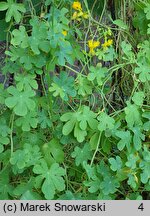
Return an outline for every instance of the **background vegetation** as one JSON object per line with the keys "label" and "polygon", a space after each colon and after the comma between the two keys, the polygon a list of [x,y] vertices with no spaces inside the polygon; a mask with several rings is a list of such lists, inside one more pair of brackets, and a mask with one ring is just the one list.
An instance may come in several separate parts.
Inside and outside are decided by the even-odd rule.
{"label": "background vegetation", "polygon": [[48,0],[44,1],[32,0],[17,1],[13,0],[0,1],[0,45],[1,49],[0,64],[0,128],[0,199],[69,199],[149,199],[150,183],[150,102],[149,84],[150,78],[150,0],[105,0],[101,1],[85,0],[81,1],[63,0]]}

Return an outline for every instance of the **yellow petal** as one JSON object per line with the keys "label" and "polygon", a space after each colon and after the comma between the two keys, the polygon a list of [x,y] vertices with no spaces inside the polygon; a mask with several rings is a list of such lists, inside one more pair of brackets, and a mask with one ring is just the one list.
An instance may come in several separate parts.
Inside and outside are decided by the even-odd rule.
{"label": "yellow petal", "polygon": [[75,1],[74,3],[73,1],[72,8],[76,10],[81,11],[82,9],[81,3],[79,1]]}
{"label": "yellow petal", "polygon": [[65,30],[63,30],[62,33],[64,36],[67,36],[67,31]]}

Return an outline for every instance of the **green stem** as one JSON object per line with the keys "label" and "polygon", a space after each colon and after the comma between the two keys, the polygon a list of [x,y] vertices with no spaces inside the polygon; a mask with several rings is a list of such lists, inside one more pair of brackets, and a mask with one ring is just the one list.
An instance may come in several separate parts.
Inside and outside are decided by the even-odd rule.
{"label": "green stem", "polygon": [[12,158],[14,148],[13,139],[13,130],[14,118],[15,114],[13,113],[12,112],[11,123],[11,128],[10,137],[11,151],[11,156]]}
{"label": "green stem", "polygon": [[101,132],[99,132],[99,136],[96,149],[93,155],[90,165],[92,166],[93,163],[97,152],[98,152],[100,142],[101,136]]}

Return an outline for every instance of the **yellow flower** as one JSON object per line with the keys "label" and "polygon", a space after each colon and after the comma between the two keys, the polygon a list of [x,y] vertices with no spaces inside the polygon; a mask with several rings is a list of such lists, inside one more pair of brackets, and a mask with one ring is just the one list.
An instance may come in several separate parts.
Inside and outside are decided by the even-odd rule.
{"label": "yellow flower", "polygon": [[94,55],[95,53],[94,49],[98,47],[100,44],[100,42],[98,41],[89,40],[88,42],[89,52],[90,54]]}
{"label": "yellow flower", "polygon": [[62,33],[64,36],[67,36],[67,31],[65,30],[63,30]]}
{"label": "yellow flower", "polygon": [[84,19],[88,19],[89,18],[89,14],[86,12],[84,12],[82,16]]}
{"label": "yellow flower", "polygon": [[81,11],[82,9],[81,3],[79,1],[75,1],[74,3],[73,1],[72,8],[76,10]]}
{"label": "yellow flower", "polygon": [[110,38],[107,42],[108,46],[111,46],[113,44],[113,40],[111,39]]}
{"label": "yellow flower", "polygon": [[75,11],[73,14],[72,18],[73,20],[78,18],[78,13]]}
{"label": "yellow flower", "polygon": [[72,20],[75,20],[80,21],[82,19],[80,18],[88,19],[89,16],[88,13],[80,11],[78,12],[76,11],[73,13]]}
{"label": "yellow flower", "polygon": [[102,44],[103,49],[106,49],[113,44],[113,40],[112,39],[108,39],[110,40],[104,42],[104,44]]}

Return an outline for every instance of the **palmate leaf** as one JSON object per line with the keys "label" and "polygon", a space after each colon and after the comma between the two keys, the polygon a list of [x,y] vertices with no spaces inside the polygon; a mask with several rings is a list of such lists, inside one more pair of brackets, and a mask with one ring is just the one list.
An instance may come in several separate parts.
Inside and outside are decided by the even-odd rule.
{"label": "palmate leaf", "polygon": [[34,89],[38,89],[38,85],[36,80],[35,79],[36,75],[32,74],[25,74],[27,75],[23,74],[17,74],[19,75],[15,76],[15,79],[17,82],[16,86],[19,91],[26,90],[28,90],[32,88]]}
{"label": "palmate leaf", "polygon": [[122,151],[125,147],[126,146],[129,152],[130,148],[130,146],[132,135],[131,137],[130,131],[116,131],[115,135],[121,139],[118,143],[117,146],[120,151]]}
{"label": "palmate leaf", "polygon": [[127,102],[127,107],[125,109],[125,115],[126,113],[125,119],[127,123],[129,128],[131,128],[135,125],[141,125],[142,123],[141,118],[138,107],[134,104],[132,104],[129,102]]}
{"label": "palmate leaf", "polygon": [[132,61],[134,62],[134,57],[135,59],[134,54],[132,50],[132,47],[130,43],[126,43],[124,40],[121,44],[121,46],[122,50],[126,57],[123,57],[127,60],[131,59],[129,60]]}
{"label": "palmate leaf", "polygon": [[76,90],[74,88],[74,79],[73,77],[69,77],[67,73],[63,71],[60,73],[60,77],[55,77],[53,78],[54,82],[53,82],[51,87],[49,89],[50,92],[54,92],[53,95],[54,97],[55,95],[55,97],[59,95],[63,100],[67,101],[69,100],[69,96],[74,97],[76,96]]}
{"label": "palmate leaf", "polygon": [[100,186],[101,180],[96,176],[97,177],[93,177],[90,181],[84,181],[84,184],[87,188],[88,186],[88,190],[90,193],[94,193],[97,192],[100,188]]}
{"label": "palmate leaf", "polygon": [[137,186],[137,184],[138,180],[136,176],[137,175],[129,174],[128,175],[129,178],[127,182],[129,186],[130,185],[134,190]]}
{"label": "palmate leaf", "polygon": [[19,47],[24,48],[28,47],[28,36],[26,30],[24,26],[19,26],[19,29],[14,29],[12,32],[12,36],[13,36],[11,40],[11,44],[14,46],[21,46]]}
{"label": "palmate leaf", "polygon": [[141,170],[142,168],[142,173],[140,174],[141,180],[142,183],[145,184],[150,180],[150,160],[148,161],[142,161],[139,166],[140,166]]}
{"label": "palmate leaf", "polygon": [[141,149],[142,145],[142,141],[146,140],[145,139],[145,135],[142,133],[141,132],[141,128],[139,127],[134,127],[133,129],[132,127],[132,131],[134,132],[133,140],[134,146],[137,151]]}
{"label": "palmate leaf", "polygon": [[105,131],[106,129],[110,129],[110,130],[114,128],[115,120],[111,117],[105,113],[104,112],[100,112],[102,113],[98,116],[99,125],[98,123],[98,129],[101,131]]}
{"label": "palmate leaf", "polygon": [[35,92],[30,89],[22,92],[18,91],[14,86],[10,86],[7,90],[12,96],[6,98],[5,102],[6,106],[10,108],[10,109],[14,108],[13,109],[16,115],[23,116],[25,116],[28,112],[28,110],[33,111],[35,108],[35,103],[33,99],[31,99],[34,95],[35,97]]}
{"label": "palmate leaf", "polygon": [[136,73],[134,74],[139,74],[139,78],[141,82],[143,82],[150,81],[150,65],[144,61],[142,62],[140,62],[138,63],[138,67],[136,67],[134,72]]}
{"label": "palmate leaf", "polygon": [[46,60],[44,55],[33,55],[31,51],[28,46],[26,49],[24,49],[17,47],[13,47],[11,46],[9,51],[4,52],[9,56],[10,56],[10,60],[13,62],[15,62],[17,59],[19,62],[19,63],[23,64],[23,65],[26,70],[30,70],[36,66],[37,68],[41,68],[46,64]]}
{"label": "palmate leaf", "polygon": [[105,179],[101,182],[100,187],[101,188],[104,195],[113,194],[117,191],[117,187],[118,189],[120,185],[118,179],[113,176],[107,176],[103,178]]}
{"label": "palmate leaf", "polygon": [[57,139],[52,139],[50,142],[46,143],[42,146],[42,151],[44,158],[48,165],[52,165],[54,163],[60,163],[64,162],[64,152],[62,146]]}
{"label": "palmate leaf", "polygon": [[88,106],[81,106],[83,107],[79,110],[77,118],[78,122],[79,120],[79,125],[82,130],[86,130],[87,128],[88,125],[91,129],[95,129],[97,128],[98,122],[95,118],[96,118],[97,114],[96,115],[93,111],[92,112]]}
{"label": "palmate leaf", "polygon": [[10,129],[7,125],[6,118],[5,120],[2,116],[2,118],[0,118],[0,153],[2,153],[4,149],[4,145],[5,145],[9,144],[10,140],[9,141],[8,135],[9,135],[11,130]]}
{"label": "palmate leaf", "polygon": [[75,148],[71,155],[74,159],[75,157],[75,161],[77,167],[78,166],[81,164],[82,166],[83,161],[86,161],[91,158],[91,153],[89,144],[86,143],[82,149],[79,147],[78,146],[76,147]]}
{"label": "palmate leaf", "polygon": [[145,145],[144,147],[144,151],[142,152],[143,158],[144,159],[140,162],[139,166],[142,170],[142,173],[140,174],[141,180],[142,183],[145,184],[150,180],[150,152],[148,148],[149,147]]}
{"label": "palmate leaf", "polygon": [[49,168],[44,160],[41,160],[39,164],[34,166],[33,171],[36,174],[40,174],[41,178],[45,180],[44,181],[42,185],[42,191],[44,194],[46,199],[50,200],[53,199],[54,195],[55,195],[56,191],[63,191],[65,188],[65,182],[63,177],[65,174],[65,170],[56,163],[52,164],[50,168]]}
{"label": "palmate leaf", "polygon": [[96,78],[96,80],[99,86],[100,84],[100,87],[103,83],[103,81],[106,76],[106,74],[108,70],[106,67],[101,67],[101,65],[97,64],[97,66],[95,67],[91,66],[90,69],[90,73],[89,73],[87,78],[88,78],[89,81],[94,81]]}
{"label": "palmate leaf", "polygon": [[67,41],[61,41],[59,44],[59,50],[57,50],[55,54],[58,58],[58,61],[59,65],[64,66],[66,62],[66,61],[70,63],[68,64],[71,64],[72,66],[73,62],[73,57],[72,59],[73,50],[71,44]]}
{"label": "palmate leaf", "polygon": [[117,155],[115,160],[114,158],[109,158],[108,160],[111,165],[110,168],[114,171],[119,171],[122,167],[122,161],[120,157],[118,156]]}
{"label": "palmate leaf", "polygon": [[41,154],[39,150],[40,150],[38,146],[37,145],[33,145],[26,143],[25,143],[23,147],[23,149],[16,150],[13,154],[10,160],[10,163],[15,166],[16,166],[16,171],[17,169],[19,173],[23,172],[24,168],[26,168],[34,165],[38,162],[41,157]]}
{"label": "palmate leaf", "polygon": [[52,126],[52,122],[49,116],[48,117],[48,113],[43,109],[42,111],[39,111],[38,116],[38,121],[40,125],[40,126],[42,129],[46,128],[50,128]]}
{"label": "palmate leaf", "polygon": [[[39,17],[34,17],[34,18],[30,20],[30,23],[32,27],[32,34],[29,38],[29,43],[32,50],[36,55],[39,55],[40,54],[40,50],[39,49],[43,50],[47,52],[50,50],[50,45],[47,40],[46,42],[47,37],[47,33],[48,27],[46,23],[47,22],[41,21],[37,18]],[[45,49],[45,42],[47,46],[46,47]]]}
{"label": "palmate leaf", "polygon": [[137,166],[137,161],[140,159],[138,155],[132,154],[128,154],[127,159],[128,157],[128,161],[126,162],[126,166],[131,168],[132,170],[136,168]]}
{"label": "palmate leaf", "polygon": [[150,4],[148,3],[147,3],[145,9],[144,7],[144,12],[146,15],[146,17],[149,21],[150,19]]}
{"label": "palmate leaf", "polygon": [[142,115],[142,117],[148,119],[144,124],[143,127],[145,131],[149,131],[150,127],[150,112],[144,112]]}
{"label": "palmate leaf", "polygon": [[0,174],[0,200],[6,200],[10,199],[10,195],[11,195],[13,191],[13,187],[9,182],[9,171],[8,169],[6,170]]}
{"label": "palmate leaf", "polygon": [[69,134],[74,130],[74,137],[76,137],[78,141],[79,142],[83,142],[87,133],[87,127],[93,128],[97,128],[97,124],[98,124],[96,119],[96,115],[94,112],[90,111],[89,107],[85,106],[82,106],[78,111],[73,113],[71,112],[65,113],[65,114],[61,116],[60,120],[66,122],[64,126],[62,131],[64,135],[68,135]]}
{"label": "palmate leaf", "polygon": [[19,117],[16,121],[16,125],[20,127],[21,126],[23,131],[30,131],[32,127],[33,128],[36,128],[38,123],[37,114],[36,112],[29,112],[28,114],[22,117]]}
{"label": "palmate leaf", "polygon": [[22,17],[21,13],[25,13],[26,11],[26,10],[23,4],[19,3],[15,3],[15,1],[13,0],[7,0],[7,2],[1,2],[0,5],[0,11],[2,11],[7,10],[6,15],[6,22],[10,22],[10,21],[13,16],[17,24],[18,23],[19,23]]}
{"label": "palmate leaf", "polygon": [[84,97],[87,95],[93,94],[92,93],[92,86],[89,80],[81,75],[81,73],[79,73],[77,78],[76,81],[75,88],[78,92],[78,94]]}
{"label": "palmate leaf", "polygon": [[144,96],[144,92],[140,91],[139,92],[135,92],[132,98],[133,102],[138,106],[142,106],[144,100],[145,94]]}
{"label": "palmate leaf", "polygon": [[77,120],[78,112],[72,113],[73,112],[69,112],[64,114],[63,114],[60,119],[61,121],[66,122],[64,126],[63,127],[62,133],[65,135],[67,135],[71,133],[74,128],[75,125]]}
{"label": "palmate leaf", "polygon": [[76,122],[74,130],[74,136],[78,139],[76,140],[80,143],[84,141],[87,134],[87,131],[83,130],[79,127],[79,122]]}

